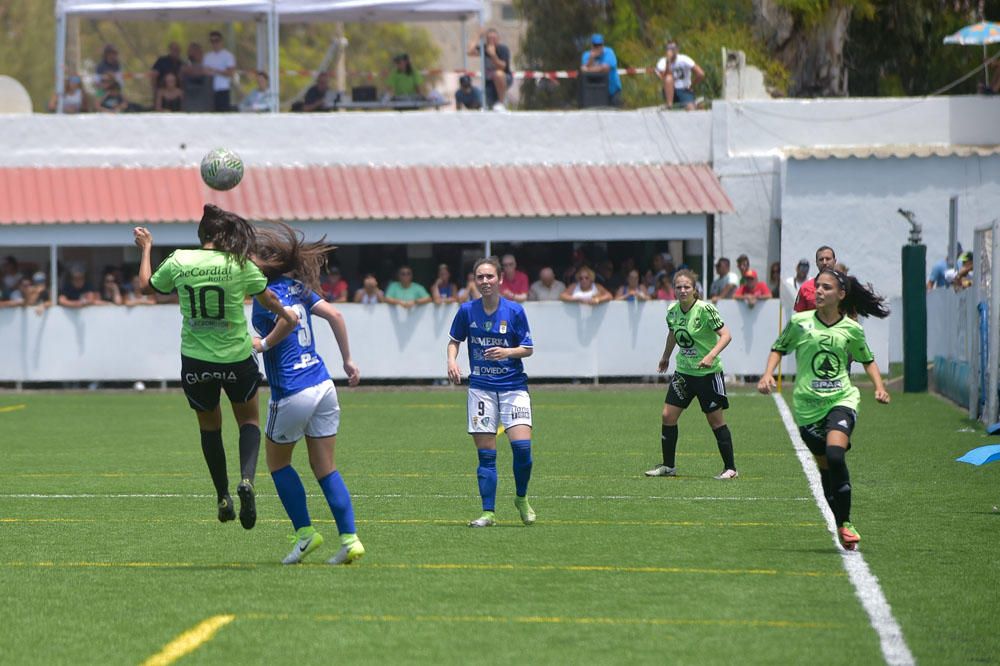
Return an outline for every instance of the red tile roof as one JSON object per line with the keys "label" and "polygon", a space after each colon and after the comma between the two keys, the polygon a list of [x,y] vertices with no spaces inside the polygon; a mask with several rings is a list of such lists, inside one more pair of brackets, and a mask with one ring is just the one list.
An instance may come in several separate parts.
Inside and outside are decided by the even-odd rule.
{"label": "red tile roof", "polygon": [[459,166],[370,166],[250,167],[241,185],[229,192],[216,192],[204,186],[195,167],[143,168],[0,168],[0,224],[189,222],[200,219],[203,202],[211,202],[251,219],[296,221],[372,219],[525,218],[539,217],[701,214],[733,211],[733,207],[716,176],[708,165],[511,165],[483,167]]}

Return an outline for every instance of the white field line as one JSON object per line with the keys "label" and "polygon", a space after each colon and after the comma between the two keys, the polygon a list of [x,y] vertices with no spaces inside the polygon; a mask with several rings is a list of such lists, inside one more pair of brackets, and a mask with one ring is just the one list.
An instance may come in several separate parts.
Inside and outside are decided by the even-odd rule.
{"label": "white field line", "polygon": [[142,666],[168,666],[195,650],[212,639],[218,630],[235,619],[234,614],[212,616],[182,633],[168,643],[157,653],[145,661]]}
{"label": "white field line", "polygon": [[915,660],[905,640],[901,628],[894,616],[877,578],[871,571],[860,551],[847,551],[840,548],[834,519],[823,493],[821,480],[812,455],[801,439],[789,408],[781,395],[775,392],[774,400],[809,484],[816,503],[827,525],[836,548],[840,551],[843,565],[872,626],[877,633],[882,651],[887,664],[894,666],[909,666],[915,664]]}
{"label": "white field line", "polygon": [[[810,501],[810,497],[753,497],[681,496],[627,495],[554,495],[546,496],[532,495],[533,499],[552,500],[602,500],[635,501],[660,500],[665,501],[742,502],[750,501],[771,502],[788,502]],[[215,499],[215,494],[167,493],[87,493],[65,494],[25,493],[1,493],[0,498],[11,499],[175,499]],[[472,492],[468,494],[370,494],[352,493],[352,497],[372,499],[459,499],[466,500],[474,496]],[[312,498],[323,498],[322,494],[306,494]],[[265,493],[257,493],[258,497],[266,497],[271,495]]]}

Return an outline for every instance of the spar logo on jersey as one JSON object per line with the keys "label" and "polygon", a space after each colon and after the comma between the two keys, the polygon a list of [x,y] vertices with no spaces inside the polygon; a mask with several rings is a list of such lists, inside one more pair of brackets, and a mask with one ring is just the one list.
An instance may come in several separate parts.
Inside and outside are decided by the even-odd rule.
{"label": "spar logo on jersey", "polygon": [[816,375],[817,379],[812,382],[812,388],[818,390],[830,390],[842,388],[842,382],[838,379],[834,379],[840,374],[841,368],[841,362],[837,355],[831,351],[821,350],[814,355],[811,362],[812,371]]}
{"label": "spar logo on jersey", "polygon": [[688,331],[682,328],[675,333],[675,339],[679,347],[683,349],[691,349],[694,345],[694,340]]}
{"label": "spar logo on jersey", "polygon": [[185,384],[194,384],[215,381],[233,382],[237,381],[237,376],[235,372],[231,370],[226,372],[220,371],[207,371],[198,373],[192,372],[186,373],[184,377]]}

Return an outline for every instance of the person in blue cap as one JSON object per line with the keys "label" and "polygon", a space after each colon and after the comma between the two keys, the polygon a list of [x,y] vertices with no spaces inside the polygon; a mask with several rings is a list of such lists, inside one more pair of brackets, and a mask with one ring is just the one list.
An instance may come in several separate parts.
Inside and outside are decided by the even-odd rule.
{"label": "person in blue cap", "polygon": [[582,54],[581,71],[587,72],[608,74],[609,97],[609,106],[621,107],[621,82],[618,70],[618,64],[616,55],[612,48],[605,46],[603,35],[596,33],[591,36],[591,48]]}

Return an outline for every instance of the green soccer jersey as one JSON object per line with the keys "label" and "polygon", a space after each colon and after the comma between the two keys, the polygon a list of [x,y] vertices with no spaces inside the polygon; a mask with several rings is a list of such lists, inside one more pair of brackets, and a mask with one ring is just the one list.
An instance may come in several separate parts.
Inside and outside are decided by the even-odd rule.
{"label": "green soccer jersey", "polygon": [[199,249],[195,250],[177,250],[165,259],[151,277],[150,284],[157,292],[168,293],[177,290],[183,319],[181,341],[181,353],[185,356],[210,362],[223,363],[239,362],[251,356],[252,347],[244,310],[246,296],[259,294],[266,289],[267,280],[256,265],[248,260],[242,267],[229,253],[216,250]]}
{"label": "green soccer jersey", "polygon": [[771,349],[782,354],[795,353],[797,370],[793,398],[793,410],[797,426],[808,425],[823,419],[833,407],[842,406],[857,410],[860,398],[859,390],[850,382],[848,357],[865,365],[875,359],[867,344],[863,328],[859,323],[845,316],[829,327],[819,319],[816,311],[806,311],[794,315]]}
{"label": "green soccer jersey", "polygon": [[716,358],[711,366],[707,368],[699,367],[699,363],[717,344],[719,336],[718,331],[725,325],[718,311],[712,303],[697,299],[686,313],[678,301],[668,309],[666,320],[669,330],[673,334],[679,350],[676,361],[676,371],[684,374],[701,376],[723,372],[720,358]]}

